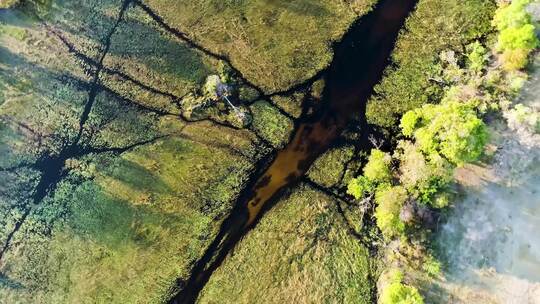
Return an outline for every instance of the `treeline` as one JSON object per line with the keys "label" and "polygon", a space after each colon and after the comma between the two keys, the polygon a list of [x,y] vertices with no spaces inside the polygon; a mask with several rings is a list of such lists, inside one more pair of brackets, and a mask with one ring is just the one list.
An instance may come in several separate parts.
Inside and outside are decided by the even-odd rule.
{"label": "treeline", "polygon": [[[439,57],[434,63],[422,60],[423,51],[443,46],[439,40],[422,47],[418,58],[403,55],[408,43],[425,34],[436,39],[448,39],[447,47],[451,47],[456,35],[443,35],[433,32],[437,25],[421,29],[425,12],[420,3],[419,11],[408,23],[409,32],[399,45],[394,58],[398,64],[406,65],[391,70],[378,89],[380,93],[385,93],[374,107],[378,110],[391,104],[387,111],[370,116],[380,125],[395,128],[394,151],[386,152],[376,149],[372,150],[363,169],[363,174],[351,180],[347,192],[361,202],[374,202],[375,208],[374,215],[376,224],[389,248],[385,255],[385,269],[379,281],[379,304],[409,303],[425,303],[419,291],[414,285],[412,276],[403,275],[410,270],[419,272],[426,276],[438,276],[441,271],[441,264],[434,256],[429,242],[430,236],[441,212],[450,205],[455,197],[453,174],[456,168],[480,160],[485,154],[485,147],[489,140],[489,132],[483,117],[503,111],[521,111],[519,106],[512,108],[511,101],[519,92],[527,76],[523,70],[529,62],[530,54],[540,45],[531,18],[526,10],[529,0],[518,0],[510,3],[503,2],[495,12],[492,22],[493,32],[485,28],[481,20],[472,19],[473,26],[465,29],[464,36],[476,37],[460,49],[448,49],[439,53]],[[459,4],[468,8],[462,13],[477,17],[487,18],[488,14],[481,9],[490,9],[491,5],[472,0],[471,4]],[[391,126],[388,110],[394,114],[404,113],[396,127]],[[538,127],[540,119],[522,119]],[[417,98],[408,102],[403,94]],[[434,84],[428,84],[427,75],[431,75]],[[390,88],[397,93],[389,96]],[[431,69],[441,69],[433,74]],[[437,10],[432,13],[440,14],[442,10]],[[447,30],[453,26],[442,26]]]}

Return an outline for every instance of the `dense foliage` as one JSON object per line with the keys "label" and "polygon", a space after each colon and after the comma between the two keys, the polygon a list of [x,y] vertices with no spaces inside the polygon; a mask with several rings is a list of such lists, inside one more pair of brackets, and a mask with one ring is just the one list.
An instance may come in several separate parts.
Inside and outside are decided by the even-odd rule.
{"label": "dense foliage", "polygon": [[375,201],[377,205],[375,212],[375,216],[377,225],[385,237],[390,239],[390,238],[398,236],[404,232],[405,228],[405,224],[401,221],[400,216],[401,209],[408,197],[407,192],[403,187],[399,186],[392,187],[386,186],[377,190],[375,197]]}
{"label": "dense foliage", "polygon": [[493,20],[493,24],[499,32],[496,50],[502,53],[502,59],[504,67],[508,70],[518,70],[524,68],[527,64],[529,54],[539,45],[539,41],[536,35],[535,26],[532,24],[531,17],[526,11],[526,7],[530,2],[530,0],[517,0],[502,6],[497,10]]}
{"label": "dense foliage", "polygon": [[379,300],[379,304],[423,304],[424,302],[423,298],[415,287],[407,285],[402,282],[404,277],[402,272],[398,270],[393,270],[387,274],[388,278],[387,282],[388,286],[384,288]]}
{"label": "dense foliage", "polygon": [[[388,175],[395,178],[388,179],[383,183],[378,183],[364,174],[349,182],[348,193],[365,203],[375,203],[374,218],[386,242],[397,243],[399,253],[389,249],[387,260],[397,267],[419,272],[424,276],[438,276],[441,271],[441,263],[435,259],[430,250],[429,236],[434,214],[452,203],[453,169],[481,159],[488,140],[488,131],[483,119],[484,115],[501,109],[511,125],[525,126],[534,132],[540,126],[538,113],[528,107],[518,105],[512,108],[510,100],[516,96],[526,79],[523,72],[517,71],[527,66],[530,53],[539,45],[534,26],[525,8],[529,1],[518,1],[500,5],[492,22],[498,32],[493,33],[496,45],[485,45],[485,40],[476,40],[455,50],[449,49],[441,50],[436,60],[428,65],[435,69],[422,75],[417,74],[414,79],[396,90],[410,94],[409,83],[429,79],[433,81],[431,86],[442,90],[435,94],[426,87],[418,96],[429,97],[414,103],[403,103],[407,98],[395,102],[400,108],[391,115],[402,114],[399,126],[400,136],[395,140],[396,148],[389,163],[391,171]],[[393,281],[384,276],[380,278],[385,283],[381,290],[380,303],[423,303],[422,298],[416,289],[410,289],[399,280]],[[373,112],[369,119],[376,117],[378,125],[386,125],[380,119],[387,109],[381,108],[372,101]],[[388,85],[389,75],[387,75],[378,90]],[[385,93],[378,102],[388,98],[385,91],[378,91]],[[371,158],[364,168],[372,167]],[[402,67],[397,67],[392,73],[398,73]],[[434,104],[424,104],[429,99]]]}
{"label": "dense foliage", "polygon": [[373,182],[382,182],[389,181],[391,177],[391,173],[390,168],[391,159],[390,155],[379,150],[376,149],[372,150],[368,160],[368,162],[364,168],[364,176]]}
{"label": "dense foliage", "polygon": [[473,104],[450,100],[437,105],[426,105],[421,108],[407,112],[403,117],[401,121],[402,135],[413,138],[421,151],[426,154],[428,158],[435,158],[439,155],[444,157],[454,164],[459,165],[476,160],[480,156],[487,141],[487,132],[484,123],[477,116]]}
{"label": "dense foliage", "polygon": [[391,181],[391,169],[390,167],[392,158],[389,154],[377,149],[372,149],[368,161],[363,170],[364,174],[350,181],[348,187],[348,193],[359,199],[363,198],[367,194],[374,191],[376,187],[381,185],[383,187]]}
{"label": "dense foliage", "polygon": [[459,0],[420,0],[416,9],[406,23],[406,28],[398,39],[396,48],[392,56],[393,64],[386,70],[384,78],[375,88],[377,94],[369,101],[367,109],[367,118],[370,123],[397,131],[397,126],[399,119],[405,112],[420,107],[427,102],[436,102],[443,97],[444,91],[441,84],[438,80],[445,68],[438,59],[441,52],[445,50],[461,51],[465,44],[484,36],[491,31],[491,19],[496,8],[494,1],[478,0],[470,0],[465,3]]}

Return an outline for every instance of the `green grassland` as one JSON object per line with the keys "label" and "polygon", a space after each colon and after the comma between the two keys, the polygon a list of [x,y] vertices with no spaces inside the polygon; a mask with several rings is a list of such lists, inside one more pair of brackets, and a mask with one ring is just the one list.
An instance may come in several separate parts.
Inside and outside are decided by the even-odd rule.
{"label": "green grassland", "polygon": [[251,110],[254,116],[253,125],[254,130],[273,145],[275,148],[283,148],[288,141],[291,133],[293,129],[293,125],[292,121],[283,115],[276,109],[268,103],[263,101],[255,102],[251,107]]}
{"label": "green grassland", "polygon": [[247,78],[268,92],[283,90],[314,75],[329,64],[332,57],[331,42],[338,40],[354,20],[367,12],[375,1],[371,0],[350,1],[308,0],[276,0],[234,1],[190,0],[181,2],[169,0],[151,0],[146,3],[172,26],[185,33],[191,38],[212,51],[227,55],[231,61]]}
{"label": "green grassland", "polygon": [[375,272],[374,265],[366,250],[348,231],[344,222],[337,210],[336,203],[333,199],[302,185],[293,190],[290,196],[282,200],[261,220],[256,229],[249,233],[237,246],[234,252],[214,274],[201,294],[198,303],[371,303],[371,291],[374,286],[368,275]]}
{"label": "green grassland", "polygon": [[[42,173],[35,165],[40,159],[60,156],[77,137],[80,116],[88,102],[96,65],[88,63],[80,55],[98,62],[119,11],[120,1],[65,1],[56,3],[43,20],[48,26],[17,12],[2,15],[0,30],[1,136],[1,168],[14,168],[0,171],[0,216],[0,238],[3,245],[29,207],[30,212],[12,238],[0,264],[0,298],[8,303],[147,303],[165,301],[177,278],[188,277],[191,263],[196,260],[213,237],[221,221],[228,213],[256,160],[270,151],[259,145],[253,132],[218,126],[208,121],[185,123],[175,116],[158,114],[172,111],[171,100],[153,98],[136,90],[143,85],[178,96],[197,87],[207,75],[216,70],[217,63],[196,53],[151,25],[133,7],[111,37],[111,44],[100,78],[103,89],[98,90],[79,140],[80,149],[94,149],[66,159],[63,166],[66,172],[42,200],[33,201]],[[99,152],[103,149],[129,146],[137,143],[141,144],[122,153]],[[140,83],[117,77],[111,71],[120,71]],[[128,62],[137,62],[135,70]],[[122,44],[134,47],[125,49]]]}
{"label": "green grassland", "polygon": [[[45,200],[33,214],[15,240],[16,245],[6,254],[2,274],[18,284],[18,288],[1,287],[2,298],[22,303],[32,299],[40,303],[84,303],[159,302],[165,300],[175,279],[189,275],[189,265],[201,255],[207,243],[211,240],[222,217],[229,211],[231,199],[240,189],[250,165],[249,161],[241,156],[232,156],[229,150],[216,148],[179,137],[173,137],[125,154],[118,159],[107,156],[90,156],[72,164],[77,168],[69,179],[63,182],[53,196]],[[95,172],[95,179],[77,183],[77,176],[89,172]]]}

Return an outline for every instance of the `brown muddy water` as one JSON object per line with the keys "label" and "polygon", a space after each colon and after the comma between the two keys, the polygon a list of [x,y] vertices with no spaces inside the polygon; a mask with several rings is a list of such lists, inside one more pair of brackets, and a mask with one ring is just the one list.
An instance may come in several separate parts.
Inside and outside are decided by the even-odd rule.
{"label": "brown muddy water", "polygon": [[364,16],[352,25],[341,41],[334,45],[334,59],[325,74],[326,83],[321,104],[317,109],[305,110],[296,125],[292,139],[287,146],[276,154],[273,160],[261,174],[254,176],[239,198],[236,206],[222,224],[219,232],[202,257],[193,267],[191,277],[186,281],[178,281],[179,292],[169,303],[194,303],[215,269],[219,267],[229,252],[248,231],[255,226],[260,217],[275,204],[286,189],[293,186],[299,182],[316,158],[329,149],[352,118],[360,118],[364,141],[367,142],[367,123],[365,123],[365,104],[373,92],[373,88],[380,80],[387,65],[397,37],[408,15],[415,7],[417,0],[381,0],[368,15]]}

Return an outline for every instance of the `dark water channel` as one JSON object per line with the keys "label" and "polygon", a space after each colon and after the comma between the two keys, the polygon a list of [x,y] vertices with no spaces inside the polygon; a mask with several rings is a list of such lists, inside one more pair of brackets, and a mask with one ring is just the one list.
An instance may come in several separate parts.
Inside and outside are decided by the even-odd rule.
{"label": "dark water channel", "polygon": [[366,133],[365,110],[367,101],[373,93],[373,88],[381,79],[385,68],[389,63],[389,57],[394,47],[396,39],[408,15],[414,8],[418,0],[381,0],[371,12],[355,22],[341,40],[334,45],[334,58],[325,76],[326,84],[321,105],[313,111],[305,111],[296,127],[291,141],[285,148],[278,152],[274,159],[263,173],[255,176],[240,196],[236,206],[228,218],[224,220],[216,237],[200,260],[196,263],[188,280],[178,282],[179,292],[169,303],[194,303],[212,274],[221,264],[227,255],[249,230],[254,227],[263,214],[275,204],[286,189],[295,185],[299,182],[314,161],[323,153],[328,150],[353,117],[360,117],[363,122],[362,130]]}

